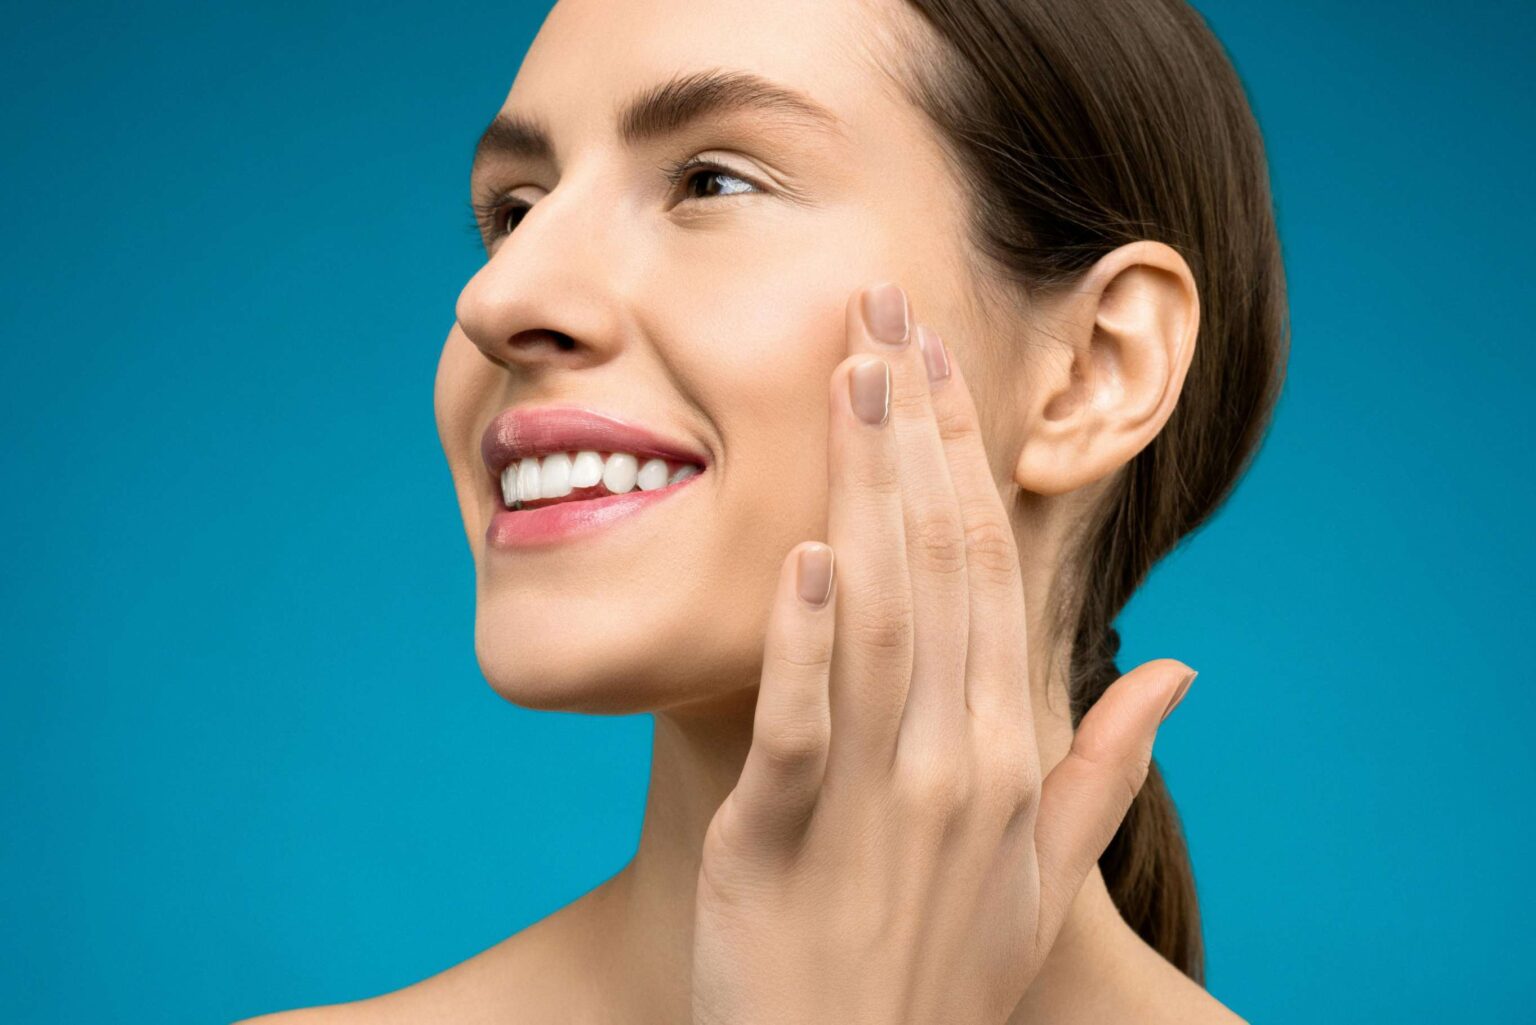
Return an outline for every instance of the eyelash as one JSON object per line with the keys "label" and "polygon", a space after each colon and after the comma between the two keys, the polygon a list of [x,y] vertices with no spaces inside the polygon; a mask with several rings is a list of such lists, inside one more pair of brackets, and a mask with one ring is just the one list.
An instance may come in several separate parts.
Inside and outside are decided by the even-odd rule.
{"label": "eyelash", "polygon": [[[494,240],[510,234],[516,227],[506,228],[507,216],[516,211],[526,211],[531,208],[531,204],[502,195],[494,197],[487,203],[470,202],[472,219],[468,229],[480,240]],[[716,162],[691,158],[666,164],[660,169],[673,190],[695,177],[695,172],[704,172],[698,176],[715,175],[743,182],[758,192],[767,191],[754,180]],[[743,193],[738,192],[712,197],[696,196],[687,198],[725,198]]]}

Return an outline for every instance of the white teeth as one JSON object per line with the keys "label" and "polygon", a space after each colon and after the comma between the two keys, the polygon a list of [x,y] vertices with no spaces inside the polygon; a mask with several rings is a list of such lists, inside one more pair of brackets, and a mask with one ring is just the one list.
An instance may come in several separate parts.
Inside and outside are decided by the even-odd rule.
{"label": "white teeth", "polygon": [[527,457],[518,462],[518,498],[525,503],[540,498],[540,460],[536,457]]}
{"label": "white teeth", "polygon": [[572,488],[579,488],[595,486],[601,481],[605,464],[597,451],[585,450],[577,453],[571,465],[570,482]]}
{"label": "white teeth", "polygon": [[503,501],[509,509],[520,509],[522,504],[542,499],[562,498],[571,495],[574,490],[593,487],[601,483],[610,494],[625,494],[636,488],[645,491],[655,490],[685,480],[702,472],[702,468],[692,464],[681,464],[669,477],[667,460],[648,456],[642,464],[634,453],[614,452],[605,459],[598,451],[584,450],[575,453],[563,452],[551,453],[543,457],[529,456],[509,464],[503,471],[500,478]]}
{"label": "white teeth", "polygon": [[539,477],[541,498],[558,498],[570,494],[573,489],[570,479],[571,459],[565,452],[559,452],[545,456],[541,463]]}
{"label": "white teeth", "polygon": [[654,490],[666,485],[668,473],[666,460],[658,458],[653,458],[648,460],[639,468],[636,479],[639,488],[645,491]]}
{"label": "white teeth", "polygon": [[612,494],[622,494],[631,491],[635,487],[637,476],[637,457],[628,453],[614,453],[609,456],[604,465],[602,476],[602,483]]}

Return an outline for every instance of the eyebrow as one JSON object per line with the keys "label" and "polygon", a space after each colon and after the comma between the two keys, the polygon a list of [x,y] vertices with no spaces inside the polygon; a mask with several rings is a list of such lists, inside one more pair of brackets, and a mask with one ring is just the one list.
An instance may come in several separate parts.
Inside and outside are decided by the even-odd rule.
{"label": "eyebrow", "polygon": [[[841,121],[836,115],[804,94],[749,72],[706,70],[679,76],[642,91],[620,108],[615,119],[620,139],[632,147],[676,132],[708,116],[753,110],[792,127],[833,134],[841,133]],[[552,135],[540,120],[519,114],[499,112],[476,143],[473,165],[491,156],[517,157],[554,163]]]}

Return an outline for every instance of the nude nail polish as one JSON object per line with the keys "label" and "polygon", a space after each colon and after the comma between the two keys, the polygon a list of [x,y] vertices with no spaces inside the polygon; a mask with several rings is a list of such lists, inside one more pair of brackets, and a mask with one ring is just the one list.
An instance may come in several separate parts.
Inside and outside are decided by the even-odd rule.
{"label": "nude nail polish", "polygon": [[804,547],[798,555],[796,569],[797,592],[801,600],[814,607],[822,606],[827,602],[831,594],[833,574],[833,553],[829,546],[818,543]]}
{"label": "nude nail polish", "polygon": [[936,383],[948,377],[950,373],[948,356],[942,340],[936,331],[924,325],[917,327],[917,343],[922,353],[929,381]]}
{"label": "nude nail polish", "polygon": [[1181,683],[1170,700],[1168,705],[1163,713],[1160,721],[1164,721],[1182,701],[1192,683],[1199,673],[1193,670]]}
{"label": "nude nail polish", "polygon": [[910,332],[907,301],[904,291],[898,286],[889,282],[878,284],[867,289],[862,296],[862,312],[867,329],[877,340],[894,345],[904,345],[909,339]]}
{"label": "nude nail polish", "polygon": [[855,413],[862,421],[871,425],[882,425],[888,416],[890,384],[889,365],[882,359],[871,359],[857,365],[849,373],[850,402]]}

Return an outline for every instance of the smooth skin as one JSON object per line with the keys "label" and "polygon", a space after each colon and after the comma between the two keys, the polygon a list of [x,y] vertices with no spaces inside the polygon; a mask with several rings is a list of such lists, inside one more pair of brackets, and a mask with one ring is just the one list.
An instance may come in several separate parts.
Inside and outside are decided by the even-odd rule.
{"label": "smooth skin", "polygon": [[[785,1021],[1234,1022],[1238,1019],[1144,944],[1117,914],[1094,860],[1130,793],[1183,664],[1159,658],[1119,680],[1073,737],[1065,688],[1067,651],[1048,640],[1049,601],[1071,534],[1109,479],[1158,434],[1177,402],[1197,336],[1199,301],[1188,266],[1165,244],[1141,241],[1107,253],[1066,293],[1020,299],[980,272],[966,230],[966,199],[932,128],[890,83],[899,34],[921,28],[900,0],[721,0],[704,8],[677,0],[559,0],[525,58],[502,109],[538,119],[554,140],[554,161],[492,156],[473,168],[475,196],[510,195],[529,208],[509,231],[486,231],[486,260],[462,291],[436,374],[435,413],[476,570],[475,654],[496,693],[524,707],[606,714],[654,713],[655,735],[644,817],[635,858],[578,900],[446,971],[382,996],[250,1019],[263,1022],[615,1023]],[[577,402],[692,441],[712,455],[708,472],[664,504],[587,537],[534,552],[489,550],[483,533],[500,502],[477,450],[483,427],[506,406]],[[614,111],[633,96],[677,76],[710,70],[747,71],[804,94],[835,115],[820,131],[759,109],[719,112],[633,146],[619,136]],[[890,366],[890,420],[879,428],[851,421],[848,378],[855,363],[878,356]],[[909,340],[893,347],[866,333],[861,300],[878,283],[898,283],[907,297]],[[788,590],[802,550],[824,542],[834,555],[834,592],[820,612],[800,608]],[[948,348],[951,378],[929,391],[916,315]],[[693,156],[728,166],[673,186],[660,169]],[[842,1003],[831,1018],[810,1019],[784,995]],[[532,765],[508,786],[543,786],[566,767]]]}
{"label": "smooth skin", "polygon": [[1085,717],[1064,760],[1041,782],[1028,689],[1026,620],[1018,553],[989,465],[962,372],[927,326],[910,330],[900,290],[882,283],[848,304],[854,352],[832,373],[828,545],[798,545],[784,564],[768,633],[752,743],[739,783],[718,811],[706,836],[697,903],[692,998],[695,1024],[1008,1022],[1047,955],[1076,894],[1145,780],[1157,726],[1184,695],[1194,673],[1175,659],[1151,661],[1115,682]]}

